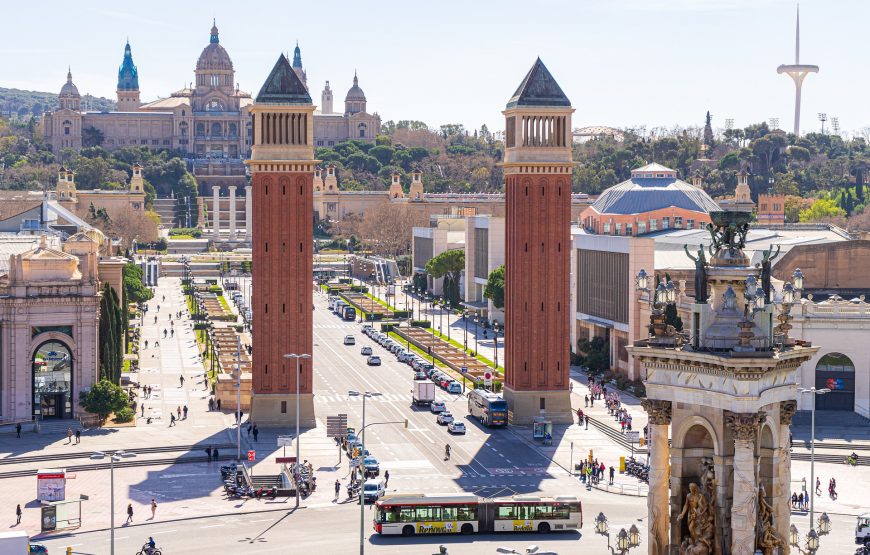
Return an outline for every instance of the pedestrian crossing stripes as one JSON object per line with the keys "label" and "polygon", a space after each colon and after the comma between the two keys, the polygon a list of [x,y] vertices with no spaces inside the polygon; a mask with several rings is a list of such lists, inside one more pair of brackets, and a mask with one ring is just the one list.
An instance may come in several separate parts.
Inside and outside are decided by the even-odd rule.
{"label": "pedestrian crossing stripes", "polygon": [[[411,403],[410,394],[385,393],[381,395],[369,398],[367,402],[384,403],[391,402],[393,403],[398,402]],[[352,398],[345,394],[329,394],[315,393],[315,402],[324,403],[348,403]]]}
{"label": "pedestrian crossing stripes", "polygon": [[352,324],[331,323],[329,324],[314,324],[313,327],[315,329],[356,329],[356,326]]}

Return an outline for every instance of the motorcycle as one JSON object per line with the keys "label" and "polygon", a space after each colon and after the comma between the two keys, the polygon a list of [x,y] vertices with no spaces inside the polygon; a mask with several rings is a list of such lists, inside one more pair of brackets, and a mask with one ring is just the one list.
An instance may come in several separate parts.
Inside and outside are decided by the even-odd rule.
{"label": "motorcycle", "polygon": [[137,555],[162,555],[161,549],[154,547],[156,548],[150,548],[147,544],[142,547],[142,549],[135,554]]}

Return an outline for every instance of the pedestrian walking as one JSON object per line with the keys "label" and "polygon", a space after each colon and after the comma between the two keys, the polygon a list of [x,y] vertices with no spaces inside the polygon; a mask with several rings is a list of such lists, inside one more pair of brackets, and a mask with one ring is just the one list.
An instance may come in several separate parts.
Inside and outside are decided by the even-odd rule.
{"label": "pedestrian walking", "polygon": [[820,486],[821,484],[820,479],[818,476],[816,479],[816,484],[815,489],[816,495],[821,495],[821,491]]}
{"label": "pedestrian walking", "polygon": [[389,486],[388,485],[389,479],[389,472],[387,469],[384,474],[385,482],[385,487]]}
{"label": "pedestrian walking", "polygon": [[184,420],[186,420],[188,415],[188,408],[186,404],[183,408],[184,418]]}
{"label": "pedestrian walking", "polygon": [[77,444],[79,444],[80,443],[81,431],[78,427],[75,433],[76,443]]}
{"label": "pedestrian walking", "polygon": [[218,460],[219,454],[219,453],[217,448],[214,448],[212,454],[213,452],[213,456],[214,460]]}
{"label": "pedestrian walking", "polygon": [[180,383],[180,387],[183,387],[184,385],[184,377],[183,375],[179,377]]}
{"label": "pedestrian walking", "polygon": [[179,405],[176,410],[177,415],[177,419],[181,420],[181,408]]}
{"label": "pedestrian walking", "polygon": [[68,444],[72,444],[73,432],[71,428],[72,427],[68,427],[67,433],[68,439]]}
{"label": "pedestrian walking", "polygon": [[171,418],[170,422],[169,427],[172,427],[176,425],[176,419],[174,414],[170,412],[170,418]]}
{"label": "pedestrian walking", "polygon": [[612,466],[610,466],[609,471],[609,477],[610,485],[613,485],[614,481],[615,472],[615,468]]}
{"label": "pedestrian walking", "polygon": [[247,434],[247,436],[250,438],[252,432],[253,426],[252,422],[251,424],[250,422],[246,428]]}
{"label": "pedestrian walking", "polygon": [[210,411],[214,410],[214,399],[210,397],[208,401],[208,410]]}
{"label": "pedestrian walking", "polygon": [[253,427],[253,431],[254,441],[257,442],[258,440],[258,435],[259,433],[258,428],[256,424],[255,423]]}
{"label": "pedestrian walking", "polygon": [[221,409],[221,400],[218,398],[216,401],[216,406],[218,411],[222,410]]}
{"label": "pedestrian walking", "polygon": [[127,518],[126,523],[132,523],[133,519],[133,508],[131,503],[128,503],[127,512]]}
{"label": "pedestrian walking", "polygon": [[155,515],[157,506],[156,500],[152,498],[151,503],[151,509],[152,515],[151,520],[155,519]]}
{"label": "pedestrian walking", "polygon": [[20,423],[17,423],[16,426],[16,432],[17,438],[19,438],[21,437],[21,433],[22,427]]}
{"label": "pedestrian walking", "polygon": [[339,479],[336,479],[334,486],[335,494],[335,498],[333,499],[337,500],[339,497],[341,486]]}
{"label": "pedestrian walking", "polygon": [[589,417],[587,414],[585,417],[585,429],[588,430],[589,422]]}
{"label": "pedestrian walking", "polygon": [[149,344],[148,340],[145,340],[144,343],[144,345],[146,349],[148,348],[148,344]]}
{"label": "pedestrian walking", "polygon": [[207,447],[205,450],[205,451],[207,455],[207,459],[210,461],[212,458],[212,450],[211,446],[207,446]]}
{"label": "pedestrian walking", "polygon": [[588,408],[589,402],[589,396],[587,395],[585,395],[584,398],[585,407]]}
{"label": "pedestrian walking", "polygon": [[16,508],[16,525],[20,524],[22,515],[22,511],[21,506],[19,503]]}
{"label": "pedestrian walking", "polygon": [[141,406],[141,417],[144,417],[145,407],[144,402]]}

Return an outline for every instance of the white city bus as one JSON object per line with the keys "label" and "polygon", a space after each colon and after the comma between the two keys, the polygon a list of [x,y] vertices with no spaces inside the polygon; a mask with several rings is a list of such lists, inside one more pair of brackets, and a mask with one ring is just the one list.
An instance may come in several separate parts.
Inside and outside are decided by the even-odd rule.
{"label": "white city bus", "polygon": [[473,494],[399,494],[384,497],[375,503],[374,530],[380,534],[411,536],[418,534],[470,534],[480,532],[541,532],[577,530],[582,527],[582,504],[576,496],[543,497],[524,495],[486,499]]}

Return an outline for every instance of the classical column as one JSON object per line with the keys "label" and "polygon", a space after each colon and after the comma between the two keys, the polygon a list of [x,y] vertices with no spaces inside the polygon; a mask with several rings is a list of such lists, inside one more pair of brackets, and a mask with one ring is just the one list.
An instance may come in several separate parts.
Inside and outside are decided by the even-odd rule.
{"label": "classical column", "polygon": [[669,542],[669,454],[668,429],[671,422],[672,406],[670,401],[647,399],[642,401],[642,407],[648,413],[649,431],[649,494],[647,499],[649,524],[648,539],[648,552],[652,554],[665,553]]}
{"label": "classical column", "polygon": [[780,402],[780,421],[779,440],[777,464],[773,488],[774,525],[779,538],[783,540],[782,549],[783,555],[787,555],[790,551],[788,543],[791,512],[790,498],[791,492],[791,477],[790,466],[791,462],[790,449],[790,426],[797,407],[796,400]]}
{"label": "classical column", "polygon": [[212,221],[212,237],[215,242],[219,240],[220,232],[220,186],[216,185],[212,185],[213,198],[211,219]]}
{"label": "classical column", "polygon": [[252,238],[252,200],[251,196],[252,188],[250,184],[245,186],[245,242],[251,242]]}
{"label": "classical column", "polygon": [[726,421],[733,433],[735,445],[733,461],[733,490],[731,514],[731,555],[751,555],[755,554],[758,487],[755,464],[755,446],[760,426],[764,421],[765,416],[763,412],[743,414],[726,412]]}
{"label": "classical column", "polygon": [[229,194],[229,241],[234,241],[236,237],[236,186],[233,185],[228,186]]}

